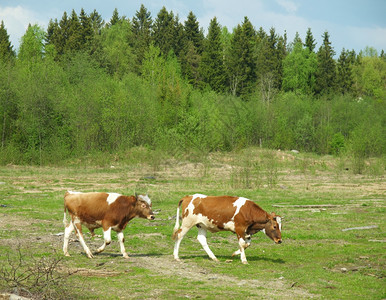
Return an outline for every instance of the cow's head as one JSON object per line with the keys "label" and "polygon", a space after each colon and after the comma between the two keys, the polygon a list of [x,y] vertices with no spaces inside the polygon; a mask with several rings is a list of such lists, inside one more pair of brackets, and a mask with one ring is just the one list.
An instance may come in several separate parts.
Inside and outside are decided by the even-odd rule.
{"label": "cow's head", "polygon": [[155,218],[154,214],[152,210],[152,204],[150,199],[148,195],[138,195],[136,194],[135,196],[137,201],[136,202],[136,208],[138,216],[142,218],[146,218],[150,220],[154,220]]}
{"label": "cow's head", "polygon": [[272,239],[275,243],[279,244],[282,243],[281,230],[281,217],[273,213],[269,215],[268,220],[268,221],[265,226],[265,232],[268,237]]}

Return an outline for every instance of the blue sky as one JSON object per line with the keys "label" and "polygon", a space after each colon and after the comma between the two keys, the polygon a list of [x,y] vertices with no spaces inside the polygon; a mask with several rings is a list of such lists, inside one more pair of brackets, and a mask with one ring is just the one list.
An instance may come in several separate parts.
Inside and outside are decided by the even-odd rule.
{"label": "blue sky", "polygon": [[60,19],[65,11],[70,14],[73,8],[79,14],[82,6],[88,14],[95,9],[107,22],[111,17],[114,9],[117,8],[120,15],[131,19],[143,3],[150,12],[154,21],[162,7],[177,14],[183,23],[190,11],[195,14],[202,28],[206,31],[210,21],[213,17],[217,17],[219,23],[231,30],[243,21],[246,15],[257,30],[261,26],[267,33],[272,26],[281,36],[286,29],[289,42],[293,40],[297,31],[303,40],[309,26],[317,43],[317,50],[321,44],[323,32],[327,30],[330,35],[330,40],[337,54],[344,48],[358,52],[368,46],[374,47],[379,53],[383,48],[386,52],[386,0],[317,0],[240,0],[236,1],[228,0],[187,0],[183,1],[171,0],[162,1],[156,0],[59,0],[0,0],[0,18],[4,23],[13,45],[16,49],[29,23],[37,24],[46,29],[50,19]]}

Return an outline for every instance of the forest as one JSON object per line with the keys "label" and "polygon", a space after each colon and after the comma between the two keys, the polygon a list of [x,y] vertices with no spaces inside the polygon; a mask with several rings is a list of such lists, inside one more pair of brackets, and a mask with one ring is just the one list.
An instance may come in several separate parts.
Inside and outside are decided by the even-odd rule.
{"label": "forest", "polygon": [[329,33],[324,31],[322,45],[317,45],[311,28],[305,28],[306,36],[304,42],[298,33],[293,41],[288,41],[286,34],[280,36],[273,27],[267,32],[251,23],[247,17],[231,31],[222,25],[213,17],[205,33],[192,11],[182,23],[179,16],[163,7],[154,18],[143,4],[132,18],[123,16],[115,9],[110,20],[105,22],[97,11],[64,12],[60,20],[51,20],[46,30],[36,24],[30,25],[22,38],[17,54],[10,42],[6,26],[2,20],[0,28],[0,165],[17,164],[50,165],[93,154],[104,153],[122,155],[136,146],[172,154],[198,152],[230,151],[252,147],[311,152],[323,155],[346,155],[362,161],[370,157],[385,157],[385,144],[386,54],[366,45],[360,53],[343,48],[338,55],[331,44]]}

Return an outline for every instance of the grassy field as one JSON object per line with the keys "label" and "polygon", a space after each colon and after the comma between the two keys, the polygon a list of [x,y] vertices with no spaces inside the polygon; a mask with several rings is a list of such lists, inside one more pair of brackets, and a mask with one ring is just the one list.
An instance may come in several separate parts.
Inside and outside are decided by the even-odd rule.
{"label": "grassy field", "polygon": [[[384,163],[381,159],[366,161],[364,175],[353,175],[351,160],[286,152],[250,149],[234,153],[172,158],[149,153],[142,155],[140,149],[124,157],[102,157],[98,167],[84,159],[60,167],[0,166],[0,292],[18,292],[28,297],[63,299],[127,299],[167,299],[190,298],[221,299],[300,299],[316,298],[339,299],[384,299],[386,295],[385,268],[385,192]],[[273,211],[284,217],[282,230],[283,244],[276,245],[261,233],[255,235],[246,253],[249,264],[244,266],[238,257],[230,257],[237,248],[236,236],[229,232],[208,234],[208,245],[221,262],[217,263],[210,260],[196,239],[197,230],[192,228],[180,246],[181,263],[174,261],[172,255],[174,242],[171,237],[178,200],[186,194],[198,193],[243,196],[253,200],[269,212]],[[91,191],[117,192],[130,195],[136,192],[150,194],[156,214],[156,220],[133,219],[125,229],[125,243],[130,259],[126,260],[122,258],[116,236],[106,250],[90,261],[73,234],[69,246],[70,258],[62,255],[63,225],[63,194],[68,189],[86,192]],[[101,229],[96,230],[97,236],[92,239],[85,228],[86,242],[92,251],[99,247],[103,242]]]}

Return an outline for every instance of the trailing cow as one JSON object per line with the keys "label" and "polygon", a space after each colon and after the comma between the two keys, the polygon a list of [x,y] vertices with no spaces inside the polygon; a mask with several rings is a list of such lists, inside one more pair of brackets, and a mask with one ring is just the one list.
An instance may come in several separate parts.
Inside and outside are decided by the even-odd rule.
{"label": "trailing cow", "polygon": [[[116,231],[120,246],[121,252],[124,258],[128,258],[124,245],[124,238],[123,231],[129,221],[135,217],[146,218],[150,220],[154,220],[154,215],[152,211],[152,204],[150,198],[146,195],[125,196],[120,194],[114,193],[95,192],[85,193],[67,191],[64,197],[64,217],[63,222],[65,226],[64,243],[63,247],[64,255],[69,256],[68,249],[69,238],[72,231],[75,230],[80,242],[89,258],[94,257],[85,242],[82,233],[82,225],[86,226],[93,235],[95,228],[103,227],[104,236],[104,243],[101,247],[97,249],[96,253],[102,252],[107,245],[111,243],[111,230]],[[67,222],[66,211],[68,211],[71,217],[70,223]]]}

